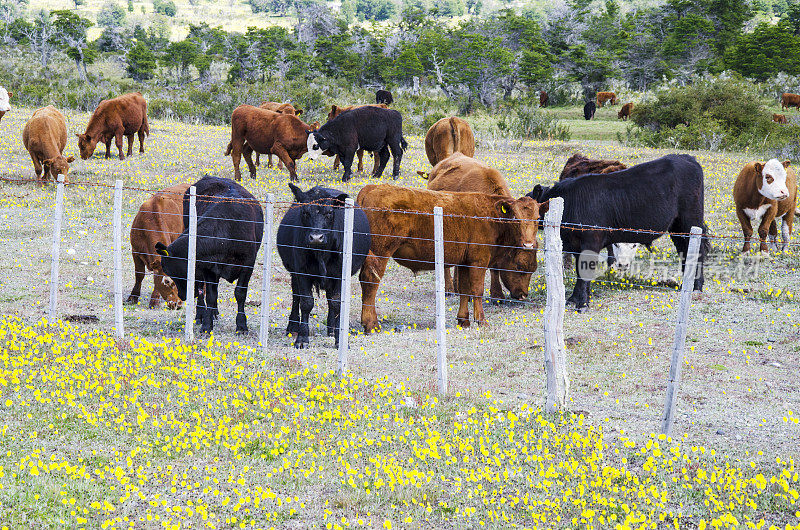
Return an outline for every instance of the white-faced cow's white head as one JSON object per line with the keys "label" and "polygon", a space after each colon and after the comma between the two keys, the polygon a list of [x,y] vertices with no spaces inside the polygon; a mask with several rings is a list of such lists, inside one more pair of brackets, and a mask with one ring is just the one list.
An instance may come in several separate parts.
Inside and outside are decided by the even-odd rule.
{"label": "white-faced cow's white head", "polygon": [[10,102],[10,98],[13,96],[13,92],[6,91],[4,87],[0,86],[0,119],[2,119],[2,116],[7,112],[11,110]]}
{"label": "white-faced cow's white head", "polygon": [[760,178],[759,187],[759,192],[768,199],[781,201],[789,198],[789,191],[787,185],[787,175],[786,168],[790,165],[789,161],[781,162],[776,159],[771,159],[766,164],[756,163],[755,170]]}
{"label": "white-faced cow's white head", "polygon": [[615,261],[614,262],[613,267],[622,272],[628,271],[634,259],[639,247],[639,243],[615,243],[613,247]]}
{"label": "white-faced cow's white head", "polygon": [[320,133],[312,130],[313,131],[308,131],[307,147],[310,159],[314,160],[330,148],[330,141]]}

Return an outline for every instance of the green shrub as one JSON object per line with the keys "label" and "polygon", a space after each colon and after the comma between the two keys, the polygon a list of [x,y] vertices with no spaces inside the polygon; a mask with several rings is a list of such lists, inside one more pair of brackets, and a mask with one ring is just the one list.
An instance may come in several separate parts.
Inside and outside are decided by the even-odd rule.
{"label": "green shrub", "polygon": [[557,118],[540,110],[535,106],[521,106],[516,111],[516,115],[501,115],[497,122],[498,128],[502,133],[512,135],[524,139],[541,139],[565,141],[569,140],[571,136],[569,128],[561,124]]}

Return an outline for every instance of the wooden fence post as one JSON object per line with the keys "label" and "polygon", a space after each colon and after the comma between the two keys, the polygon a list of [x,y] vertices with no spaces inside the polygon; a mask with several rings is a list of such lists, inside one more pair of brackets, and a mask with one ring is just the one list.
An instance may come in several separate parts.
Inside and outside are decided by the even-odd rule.
{"label": "wooden fence post", "polygon": [[443,209],[437,205],[434,210],[435,271],[436,328],[437,344],[437,384],[438,392],[442,395],[446,395],[448,388],[448,372],[446,338],[444,265],[443,232]]}
{"label": "wooden fence post", "polygon": [[114,302],[115,324],[116,336],[121,339],[124,337],[123,304],[122,279],[122,255],[121,250],[122,232],[121,217],[123,180],[116,180],[115,184],[114,199],[113,233],[114,241],[114,252],[113,256],[114,270]]}
{"label": "wooden fence post", "polygon": [[57,317],[57,312],[59,281],[59,268],[60,250],[61,228],[63,216],[64,175],[59,175],[57,181],[56,198],[54,210],[51,261],[50,292],[48,319],[50,324],[54,323]]}
{"label": "wooden fence post", "polygon": [[672,355],[664,411],[661,424],[661,433],[670,437],[673,424],[681,374],[686,337],[688,329],[689,311],[691,304],[691,295],[695,281],[702,231],[701,227],[692,227],[685,264],[679,303],[676,328],[672,350]]}
{"label": "wooden fence post", "polygon": [[544,225],[544,236],[545,270],[547,293],[546,305],[544,313],[544,348],[546,380],[546,412],[553,413],[566,406],[569,387],[569,381],[566,364],[566,352],[563,333],[563,322],[566,303],[563,276],[562,242],[560,232],[564,203],[562,198],[557,197],[549,200],[549,209],[545,216]]}
{"label": "wooden fence post", "polygon": [[348,369],[349,332],[350,320],[351,277],[354,223],[354,202],[352,198],[345,199],[344,216],[343,249],[340,296],[339,341],[338,358],[336,374],[341,377]]}
{"label": "wooden fence post", "polygon": [[273,210],[274,208],[274,194],[268,193],[266,201],[266,225],[262,236],[263,256],[263,271],[261,291],[261,304],[259,338],[259,342],[261,343],[262,353],[266,355],[268,350],[268,343],[270,312],[271,308],[270,303],[272,252]]}
{"label": "wooden fence post", "polygon": [[196,199],[197,197],[195,185],[189,188],[190,196],[188,238],[187,274],[186,283],[186,307],[185,342],[192,342],[194,338],[195,300],[196,247],[197,235],[197,218]]}

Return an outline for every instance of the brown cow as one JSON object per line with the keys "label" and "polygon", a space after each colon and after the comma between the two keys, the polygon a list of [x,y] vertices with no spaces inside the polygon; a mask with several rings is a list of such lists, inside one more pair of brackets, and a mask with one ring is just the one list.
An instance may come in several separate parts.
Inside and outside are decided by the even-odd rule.
{"label": "brown cow", "polygon": [[800,111],[800,95],[796,94],[788,93],[783,93],[781,97],[781,102],[782,110],[786,110],[792,107],[796,107]]}
{"label": "brown cow", "polygon": [[482,301],[486,270],[490,264],[510,270],[513,266],[509,259],[508,247],[522,247],[533,250],[537,248],[536,234],[539,214],[547,208],[528,197],[517,199],[499,195],[488,195],[481,193],[458,193],[415,189],[384,184],[365,186],[358,194],[357,201],[369,218],[372,237],[370,251],[361,269],[360,278],[362,290],[362,324],[367,333],[380,328],[376,310],[376,296],[390,256],[403,266],[415,272],[434,269],[433,212],[434,206],[442,206],[444,213],[444,262],[457,266],[460,303],[456,321],[463,327],[470,326],[468,299],[473,298],[474,321],[481,323],[485,321]]}
{"label": "brown cow", "polygon": [[425,148],[427,156],[432,166],[436,166],[440,162],[454,153],[459,152],[469,157],[473,157],[475,150],[475,142],[473,133],[468,123],[463,119],[456,117],[439,119],[428,131],[425,138]]}
{"label": "brown cow", "polygon": [[297,180],[295,160],[300,159],[307,150],[308,132],[312,127],[293,115],[282,114],[248,105],[241,105],[232,112],[231,129],[231,141],[228,146],[224,156],[232,156],[236,181],[241,180],[240,163],[243,154],[252,178],[256,177],[256,169],[251,157],[253,152],[276,154],[289,171],[291,181]]}
{"label": "brown cow", "polygon": [[50,176],[55,181],[60,173],[65,176],[65,182],[69,182],[67,177],[71,163],[76,159],[72,156],[65,158],[62,154],[67,142],[67,132],[65,116],[52,106],[48,106],[35,111],[24,127],[23,134],[23,143],[31,156],[37,180],[41,182],[46,181]]}
{"label": "brown cow", "polygon": [[[422,172],[417,172],[422,176],[428,178],[428,189],[436,191],[467,192],[476,192],[492,195],[501,195],[512,199],[512,193],[505,180],[499,171],[461,153],[455,153],[436,164],[429,176]],[[499,270],[495,268],[490,268],[490,296],[493,301],[499,301],[505,298],[501,282],[508,287],[512,297],[519,300],[524,299],[528,296],[530,280],[537,267],[536,252],[525,249],[507,249],[509,253],[514,255],[508,257],[514,266],[509,269],[503,268]],[[457,287],[454,287],[449,267],[445,267],[445,287],[448,293],[457,292]],[[495,263],[490,263],[490,267],[496,267]]]}
{"label": "brown cow", "polygon": [[618,114],[618,119],[625,121],[629,118],[633,109],[634,105],[631,101],[622,106]]}
{"label": "brown cow", "polygon": [[796,211],[797,181],[795,173],[788,160],[782,163],[775,159],[771,159],[767,163],[753,162],[746,164],[738,176],[734,186],[733,192],[737,216],[741,224],[745,240],[742,252],[748,252],[751,247],[751,239],[753,232],[751,221],[760,221],[758,231],[760,242],[760,251],[769,252],[769,247],[766,240],[768,233],[771,241],[777,248],[777,221],[781,221],[782,250],[787,250],[793,227],[794,215]]}
{"label": "brown cow", "polygon": [[[343,106],[332,105],[331,109],[328,114],[327,119],[329,121],[344,112],[353,109],[364,106],[374,106],[384,108],[389,108],[388,104],[382,103],[380,104],[357,105]],[[360,149],[356,152],[358,160],[357,172],[363,172],[363,156],[364,150]],[[338,170],[340,162],[340,158],[337,154],[333,166],[334,171]],[[372,173],[375,173],[379,165],[379,158],[375,156],[374,165]]]}
{"label": "brown cow", "polygon": [[[282,103],[266,101],[262,101],[258,108],[269,110],[283,114],[287,114],[299,116],[303,113],[303,109],[297,108],[288,103]],[[271,152],[268,155],[268,162],[267,167],[270,168],[273,166]],[[260,167],[260,153],[256,153],[255,165]],[[283,169],[283,164],[279,159],[278,164],[278,169]]]}
{"label": "brown cow", "polygon": [[605,102],[609,101],[612,106],[617,103],[617,96],[615,92],[598,92],[596,101],[598,107],[604,107]]}
{"label": "brown cow", "polygon": [[627,169],[627,166],[619,161],[614,160],[590,159],[580,153],[574,153],[567,161],[560,175],[559,180],[563,180],[587,174],[604,174]]}
{"label": "brown cow", "polygon": [[540,90],[539,99],[540,107],[546,107],[548,104],[549,100],[549,96],[547,92],[543,90]]}
{"label": "brown cow", "polygon": [[788,122],[787,117],[783,114],[779,114],[773,113],[772,117],[772,121],[781,124],[788,124]]}
{"label": "brown cow", "polygon": [[132,254],[135,270],[135,284],[125,304],[136,304],[140,298],[142,282],[147,269],[153,272],[154,289],[150,297],[149,308],[155,308],[160,298],[166,300],[168,308],[175,309],[182,305],[175,284],[162,270],[161,257],[155,250],[155,244],[160,241],[168,245],[178,238],[184,230],[183,215],[183,196],[192,184],[179,184],[157,192],[143,203],[132,223],[130,234]]}
{"label": "brown cow", "polygon": [[10,98],[13,96],[13,92],[7,91],[4,87],[0,86],[0,121],[5,113],[11,110],[10,102]]}
{"label": "brown cow", "polygon": [[85,134],[76,134],[79,139],[78,143],[81,158],[85,160],[92,156],[98,143],[106,143],[106,159],[110,158],[110,147],[113,139],[119,151],[119,159],[124,161],[123,148],[123,136],[128,138],[128,147],[127,156],[131,156],[134,136],[138,134],[140,146],[139,153],[144,153],[144,141],[145,135],[149,136],[149,125],[147,115],[147,103],[141,93],[137,92],[123,95],[116,98],[101,101],[88,122]]}

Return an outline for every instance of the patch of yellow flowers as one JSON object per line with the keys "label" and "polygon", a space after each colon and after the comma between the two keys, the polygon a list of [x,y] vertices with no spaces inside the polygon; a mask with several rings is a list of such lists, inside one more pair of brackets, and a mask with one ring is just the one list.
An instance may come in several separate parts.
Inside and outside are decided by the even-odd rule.
{"label": "patch of yellow flowers", "polygon": [[396,527],[449,525],[458,527],[711,528],[798,528],[800,477],[794,461],[777,458],[771,466],[731,461],[701,447],[685,447],[671,439],[652,437],[641,447],[625,437],[609,443],[601,430],[574,413],[548,417],[528,406],[512,408],[490,399],[482,403],[415,395],[387,381],[371,382],[349,376],[340,379],[287,359],[262,360],[254,350],[210,339],[191,345],[168,339],[158,342],[134,340],[121,344],[102,332],[82,332],[65,323],[29,325],[14,317],[0,319],[0,404],[2,412],[0,468],[0,519],[14,527],[33,520],[77,528],[326,527]]}

